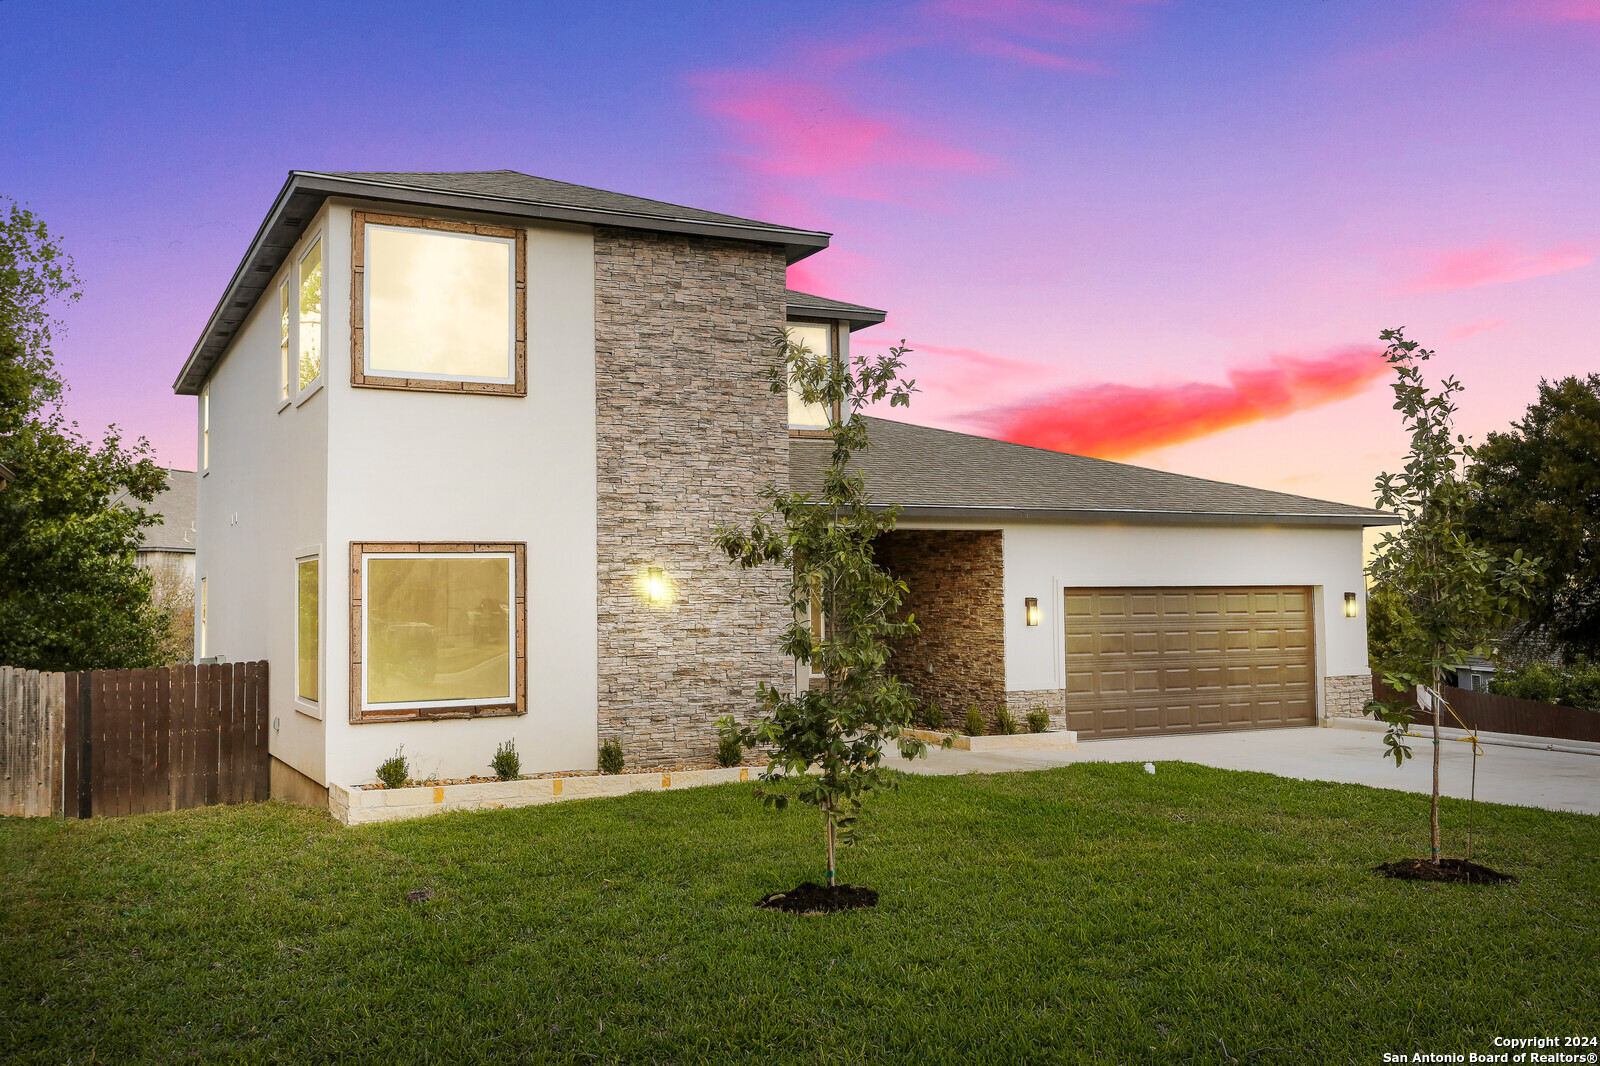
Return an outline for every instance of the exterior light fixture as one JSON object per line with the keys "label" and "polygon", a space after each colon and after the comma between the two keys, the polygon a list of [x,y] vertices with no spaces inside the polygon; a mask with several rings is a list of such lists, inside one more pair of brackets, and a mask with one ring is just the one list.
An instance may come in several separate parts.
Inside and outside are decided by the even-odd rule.
{"label": "exterior light fixture", "polygon": [[1025,604],[1026,626],[1038,626],[1040,622],[1040,612],[1037,598],[1033,597],[1025,598]]}
{"label": "exterior light fixture", "polygon": [[661,568],[657,567],[648,567],[645,573],[644,591],[647,601],[655,605],[661,605],[667,603],[669,596],[668,582]]}
{"label": "exterior light fixture", "polygon": [[1346,592],[1344,595],[1344,612],[1346,617],[1353,618],[1357,616],[1358,608],[1358,601],[1357,594],[1353,592]]}

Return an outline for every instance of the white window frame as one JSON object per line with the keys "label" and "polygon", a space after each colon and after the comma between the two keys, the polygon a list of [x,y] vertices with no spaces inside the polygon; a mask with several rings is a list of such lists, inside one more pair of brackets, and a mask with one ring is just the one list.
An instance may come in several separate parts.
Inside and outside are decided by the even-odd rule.
{"label": "white window frame", "polygon": [[277,399],[279,413],[289,407],[294,398],[291,383],[296,380],[291,374],[290,350],[294,350],[295,332],[293,327],[298,315],[291,315],[291,281],[295,273],[292,268],[287,270],[279,286],[280,354],[279,381]]}
{"label": "white window frame", "polygon": [[[517,377],[517,266],[518,242],[515,237],[504,237],[368,222],[363,228],[363,268],[366,278],[363,288],[362,324],[365,335],[362,356],[362,374],[373,377],[505,385],[515,385]],[[434,374],[373,367],[370,329],[373,321],[371,309],[372,293],[371,275],[374,263],[371,246],[371,233],[375,230],[389,230],[409,234],[421,233],[438,238],[471,240],[500,244],[508,247],[507,306],[507,374],[499,377],[476,376],[457,374]]]}
{"label": "white window frame", "polygon": [[300,638],[299,631],[299,568],[301,564],[313,561],[317,563],[318,594],[317,627],[318,636],[317,677],[317,689],[319,697],[325,692],[326,684],[323,668],[325,657],[325,643],[322,639],[325,602],[325,570],[322,566],[321,547],[317,545],[303,549],[296,554],[293,571],[295,583],[294,604],[294,652],[295,674],[293,686],[294,705],[297,711],[315,719],[322,719],[321,700],[308,700],[299,693],[299,683]]}
{"label": "white window frame", "polygon": [[[504,703],[513,704],[518,702],[517,666],[518,654],[517,627],[517,557],[515,552],[366,552],[362,555],[360,572],[361,592],[360,631],[361,646],[360,711],[381,713],[386,711],[442,709]],[[505,559],[509,561],[507,594],[509,607],[508,618],[507,697],[478,697],[456,700],[421,701],[415,700],[375,703],[367,699],[370,663],[369,586],[370,561],[375,560],[464,560]]]}
{"label": "white window frame", "polygon": [[199,604],[198,619],[199,623],[198,644],[198,658],[203,659],[208,657],[208,579],[206,575],[201,575],[199,585]]}
{"label": "white window frame", "polygon": [[[296,405],[303,403],[322,388],[327,376],[328,349],[327,344],[329,311],[328,282],[330,276],[327,247],[323,245],[323,233],[320,228],[303,237],[304,251],[295,258],[293,271],[294,323],[294,382],[296,386]],[[318,330],[320,334],[318,341],[319,364],[317,376],[303,386],[299,386],[299,371],[301,347],[300,328],[300,305],[303,265],[313,248],[320,248],[320,268],[322,275],[322,310]]]}
{"label": "white window frame", "polygon": [[[820,327],[825,331],[827,342],[831,350],[831,358],[845,359],[840,333],[846,333],[847,329],[836,320],[791,317],[786,320],[786,328],[792,328],[797,326]],[[800,423],[787,422],[791,434],[824,437],[829,435],[829,425],[818,426]],[[842,420],[842,413],[836,404],[832,417],[836,420]],[[792,384],[790,391],[786,392],[786,397],[792,394]],[[813,357],[819,353],[812,352]]]}
{"label": "white window frame", "polygon": [[209,433],[210,393],[211,389],[209,383],[202,388],[200,396],[200,411],[201,433],[200,449],[201,468],[202,476],[209,475]]}

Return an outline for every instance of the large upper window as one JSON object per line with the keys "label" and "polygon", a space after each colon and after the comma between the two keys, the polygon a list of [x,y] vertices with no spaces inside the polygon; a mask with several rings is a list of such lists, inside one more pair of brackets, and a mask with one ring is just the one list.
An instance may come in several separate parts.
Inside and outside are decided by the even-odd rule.
{"label": "large upper window", "polygon": [[322,252],[319,239],[313,243],[310,249],[300,260],[298,294],[299,313],[298,332],[299,341],[298,386],[302,393],[318,381],[322,374],[323,273]]}
{"label": "large upper window", "polygon": [[521,545],[420,544],[415,551],[397,551],[393,545],[357,544],[360,587],[352,600],[352,626],[361,644],[353,648],[351,721],[523,713],[523,550]]}
{"label": "large upper window", "polygon": [[360,253],[355,264],[352,292],[359,305],[351,383],[393,388],[525,394],[525,292],[522,263],[524,240],[522,231],[500,226],[354,213]]}
{"label": "large upper window", "polygon": [[[832,357],[832,327],[825,324],[801,323],[789,323],[788,327],[791,343],[804,346],[814,360],[826,360]],[[788,418],[791,429],[826,430],[829,424],[828,412],[823,404],[806,404],[797,390],[792,386],[788,393]]]}
{"label": "large upper window", "polygon": [[319,699],[320,633],[320,603],[319,558],[306,558],[297,561],[297,623],[296,646],[297,671],[296,694],[298,698],[314,705]]}

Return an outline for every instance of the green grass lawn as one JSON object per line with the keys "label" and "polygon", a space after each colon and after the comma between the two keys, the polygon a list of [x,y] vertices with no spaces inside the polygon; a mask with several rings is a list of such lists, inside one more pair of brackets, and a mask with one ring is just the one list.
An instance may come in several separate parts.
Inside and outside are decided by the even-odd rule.
{"label": "green grass lawn", "polygon": [[[1225,1062],[1221,1047],[1243,1064],[1380,1062],[1384,1051],[1490,1051],[1493,1036],[1600,1036],[1600,818],[1479,804],[1476,859],[1521,877],[1521,884],[1494,887],[1400,883],[1372,874],[1375,862],[1426,853],[1426,797],[1165,763],[1154,777],[1135,765],[1082,764],[1042,773],[911,779],[869,809],[862,846],[841,852],[841,877],[882,891],[878,909],[805,918],[753,909],[756,898],[819,874],[819,833],[813,811],[764,812],[741,785],[344,828],[321,813],[275,803],[80,823],[0,819],[0,1061],[10,1063],[634,1061]],[[1446,829],[1465,827],[1466,804],[1445,801]],[[408,905],[405,892],[426,886],[435,897]]]}

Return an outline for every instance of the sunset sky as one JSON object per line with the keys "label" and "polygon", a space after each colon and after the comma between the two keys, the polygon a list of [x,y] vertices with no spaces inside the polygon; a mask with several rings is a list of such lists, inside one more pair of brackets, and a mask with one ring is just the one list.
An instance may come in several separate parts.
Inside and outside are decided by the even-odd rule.
{"label": "sunset sky", "polygon": [[112,421],[153,441],[161,461],[193,468],[195,400],[171,395],[171,382],[288,170],[513,170],[835,233],[833,248],[791,269],[792,287],[888,309],[889,323],[855,336],[862,345],[906,341],[922,393],[902,419],[1354,503],[1369,503],[1374,474],[1397,464],[1404,445],[1377,352],[1379,330],[1402,325],[1466,385],[1461,426],[1474,435],[1505,426],[1534,398],[1539,378],[1600,371],[1600,0],[1269,0],[1216,3],[1121,0],[934,0],[922,3],[244,4],[6,0],[0,11],[0,192],[27,203],[61,235],[86,284],[60,348],[74,415],[91,432]]}

